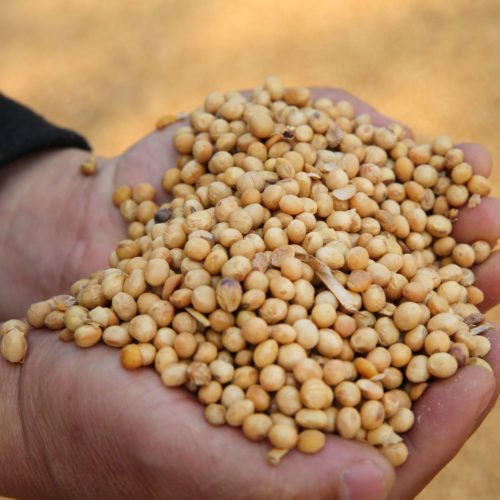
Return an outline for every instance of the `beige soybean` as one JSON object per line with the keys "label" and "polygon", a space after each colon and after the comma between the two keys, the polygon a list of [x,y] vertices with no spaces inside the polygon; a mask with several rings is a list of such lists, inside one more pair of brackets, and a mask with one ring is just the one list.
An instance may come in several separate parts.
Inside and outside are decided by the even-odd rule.
{"label": "beige soybean", "polygon": [[24,332],[16,328],[14,328],[5,333],[1,339],[1,345],[0,347],[2,356],[8,361],[12,363],[22,363],[25,359],[28,347],[26,338]]}

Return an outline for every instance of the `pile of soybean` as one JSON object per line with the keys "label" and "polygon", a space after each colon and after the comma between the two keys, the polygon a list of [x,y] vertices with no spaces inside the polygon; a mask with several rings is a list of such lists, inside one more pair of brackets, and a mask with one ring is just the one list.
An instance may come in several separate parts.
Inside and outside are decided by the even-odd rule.
{"label": "pile of soybean", "polygon": [[[406,461],[408,451],[401,436],[414,425],[412,407],[433,380],[450,377],[463,365],[482,364],[491,344],[482,334],[490,328],[476,306],[484,299],[470,268],[486,260],[492,250],[488,242],[457,243],[450,233],[460,207],[477,205],[490,191],[490,183],[464,161],[464,153],[444,135],[427,144],[416,144],[399,124],[376,127],[368,114],[356,115],[350,102],[321,98],[314,100],[307,88],[285,88],[279,79],[271,76],[247,98],[238,92],[212,93],[189,116],[189,125],[177,127],[173,140],[178,155],[176,166],[165,171],[162,184],[172,200],[158,206],[152,184],[121,185],[112,198],[128,225],[128,238],[119,242],[109,259],[109,267],[73,284],[70,293],[31,305],[26,316],[31,327],[58,330],[60,339],[87,348],[102,342],[120,350],[121,364],[130,371],[146,365],[155,368],[166,387],[185,386],[205,406],[205,417],[211,424],[241,427],[247,439],[270,441],[269,462],[276,464],[290,448],[310,454],[322,450],[328,432],[376,446],[396,467]],[[2,325],[2,354],[13,363],[24,361],[28,324],[13,319]],[[167,116],[158,121],[158,128],[169,126],[177,119]],[[94,173],[95,161],[81,167],[86,174]]]}

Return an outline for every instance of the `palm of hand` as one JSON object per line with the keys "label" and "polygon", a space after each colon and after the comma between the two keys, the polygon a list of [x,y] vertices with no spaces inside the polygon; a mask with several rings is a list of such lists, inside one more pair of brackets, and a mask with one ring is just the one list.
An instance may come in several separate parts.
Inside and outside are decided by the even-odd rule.
{"label": "palm of hand", "polygon": [[162,172],[175,163],[175,153],[169,140],[158,140],[158,134],[151,134],[119,157],[99,161],[99,169],[96,175],[87,178],[81,175],[78,169],[79,165],[89,154],[73,150],[38,155],[34,165],[22,160],[1,172],[1,182],[0,212],[4,221],[0,228],[0,238],[5,254],[13,257],[7,262],[0,262],[0,269],[6,283],[10,283],[15,292],[2,294],[0,302],[0,319],[7,319],[14,315],[22,317],[30,303],[45,299],[54,294],[66,292],[74,281],[107,266],[109,255],[119,241],[126,237],[125,226],[118,211],[111,201],[115,187],[123,183],[133,184],[149,178],[156,179],[157,192],[161,194],[163,190],[160,181]]}
{"label": "palm of hand", "polygon": [[[254,497],[326,497],[339,492],[341,475],[349,465],[357,464],[357,493],[367,498],[384,498],[386,489],[368,463],[378,464],[389,491],[395,480],[394,472],[377,451],[367,446],[332,436],[321,454],[308,457],[293,451],[276,470],[263,462],[266,445],[250,443],[235,429],[212,429],[202,418],[202,408],[189,393],[179,390],[166,390],[152,370],[130,373],[120,369],[117,353],[103,346],[85,352],[73,346],[59,344],[47,334],[37,334],[24,369],[22,392],[34,396],[26,399],[24,424],[40,441],[34,440],[33,448],[47,466],[62,496],[105,494],[108,498],[126,495],[185,498],[203,494],[205,498]],[[87,179],[72,174],[60,179],[60,200],[44,200],[62,233],[52,232],[36,237],[40,288],[36,292],[47,290],[47,282],[57,276],[60,292],[68,285],[63,276],[70,273],[71,281],[106,265],[108,254],[124,234],[118,213],[109,201],[115,185],[157,179],[167,167],[174,164],[175,153],[170,145],[171,129],[150,135],[119,158],[106,162],[97,176]],[[496,396],[495,382],[487,372],[469,366],[452,379],[433,384],[416,406],[418,424],[407,436],[410,452],[408,463],[398,469],[394,499],[413,496],[449,460],[479,423]],[[487,216],[495,207],[486,204],[464,216],[467,222],[457,229],[463,239],[471,238],[463,229],[471,220]],[[69,253],[64,265],[51,266],[56,252]],[[494,257],[480,272],[480,277],[490,275],[496,261]],[[500,354],[496,344],[489,359],[498,366]],[[350,97],[361,111],[371,109]],[[48,181],[61,175],[54,171],[50,176],[40,173]],[[334,98],[345,97],[340,91],[329,91]],[[376,115],[377,123],[387,123],[386,118]],[[68,207],[63,214],[57,211],[58,206]],[[471,161],[484,167],[484,157],[478,162]],[[46,373],[48,378],[40,379],[39,373]],[[36,193],[30,203],[38,203]],[[461,419],[452,418],[458,412]]]}

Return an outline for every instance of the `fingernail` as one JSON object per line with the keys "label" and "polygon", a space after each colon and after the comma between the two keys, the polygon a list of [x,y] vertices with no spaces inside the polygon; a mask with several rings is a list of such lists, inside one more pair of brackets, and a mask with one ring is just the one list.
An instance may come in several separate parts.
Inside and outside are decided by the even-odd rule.
{"label": "fingernail", "polygon": [[386,484],[382,470],[373,462],[369,460],[350,465],[342,474],[341,477],[340,498],[343,500],[384,500],[387,496]]}

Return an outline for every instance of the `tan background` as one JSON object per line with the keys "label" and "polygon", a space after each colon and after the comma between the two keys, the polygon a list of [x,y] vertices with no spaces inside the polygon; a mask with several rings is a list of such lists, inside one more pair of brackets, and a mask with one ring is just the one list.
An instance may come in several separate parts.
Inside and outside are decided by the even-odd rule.
{"label": "tan background", "polygon": [[[378,0],[328,1],[272,0],[182,1],[150,0],[146,2],[115,0],[2,0],[0,8],[0,89],[29,104],[54,121],[79,130],[89,138],[98,154],[114,155],[149,131],[160,113],[192,109],[209,91],[243,88],[258,85],[267,74],[278,74],[289,85],[330,85],[350,90],[390,115],[411,125],[421,140],[446,132],[457,141],[476,141],[488,145],[498,165],[500,150],[498,135],[500,60],[500,2],[496,0],[466,1]],[[498,405],[483,426],[456,457],[421,494],[418,499],[497,499],[500,488],[500,434],[496,432],[500,409]],[[494,175],[496,196],[500,194],[500,171]]]}

